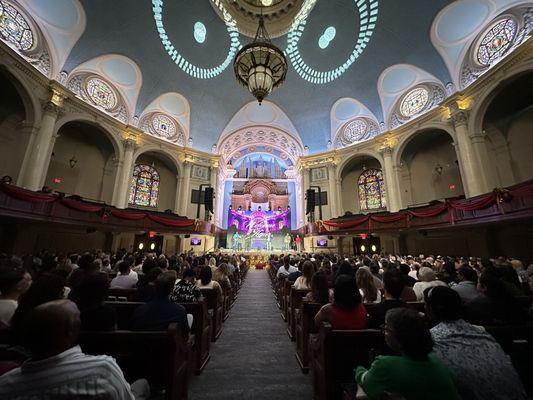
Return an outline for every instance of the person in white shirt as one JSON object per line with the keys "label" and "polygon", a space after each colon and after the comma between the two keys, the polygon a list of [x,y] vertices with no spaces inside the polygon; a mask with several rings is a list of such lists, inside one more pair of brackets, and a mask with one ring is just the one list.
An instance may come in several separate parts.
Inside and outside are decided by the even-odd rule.
{"label": "person in white shirt", "polygon": [[76,344],[80,327],[80,313],[75,303],[68,300],[57,300],[39,305],[26,317],[22,332],[22,341],[31,354],[31,358],[19,367],[0,376],[0,397],[4,400],[20,400],[62,398],[97,398],[101,400],[133,400],[135,397],[120,368],[112,357],[85,355]]}
{"label": "person in white shirt", "polygon": [[119,264],[119,274],[111,281],[110,285],[110,289],[130,289],[135,287],[138,281],[138,277],[137,274],[133,275],[130,272],[130,264],[124,261]]}
{"label": "person in white shirt", "polygon": [[283,260],[284,265],[279,268],[277,272],[276,277],[279,278],[284,275],[286,277],[290,274],[299,270],[295,267],[290,265],[290,256],[285,256]]}
{"label": "person in white shirt", "polygon": [[414,284],[413,289],[417,298],[417,301],[424,301],[424,290],[430,287],[439,286],[447,286],[445,282],[436,279],[436,275],[432,269],[428,267],[421,267],[418,272],[418,274],[420,281]]}
{"label": "person in white shirt", "polygon": [[312,277],[314,273],[314,264],[310,261],[304,261],[302,271],[302,276],[298,277],[295,282],[293,286],[295,289],[300,290],[306,289],[311,290],[311,285]]}
{"label": "person in white shirt", "polygon": [[27,291],[31,284],[32,280],[31,275],[22,268],[13,260],[3,260],[0,266],[0,327],[9,327],[11,319],[18,306],[18,300],[21,295]]}

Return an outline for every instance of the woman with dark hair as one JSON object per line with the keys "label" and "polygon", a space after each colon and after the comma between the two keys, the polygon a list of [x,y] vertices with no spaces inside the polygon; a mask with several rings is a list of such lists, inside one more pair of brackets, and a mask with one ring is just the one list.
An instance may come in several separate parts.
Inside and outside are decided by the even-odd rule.
{"label": "woman with dark hair", "polygon": [[296,289],[311,289],[311,283],[315,268],[313,262],[309,261],[303,262],[302,275],[297,278],[293,286]]}
{"label": "woman with dark hair", "polygon": [[421,400],[425,399],[440,400],[454,400],[459,398],[450,373],[447,367],[432,353],[433,343],[429,330],[423,318],[414,310],[403,308],[397,308],[387,311],[384,328],[385,341],[392,350],[400,354],[399,356],[378,356],[368,370],[360,365],[356,370],[356,381],[370,398],[379,398],[386,394],[400,395],[409,400]]}
{"label": "woman with dark hair", "polygon": [[116,329],[116,316],[114,308],[104,304],[108,296],[109,282],[107,275],[98,273],[85,277],[77,288],[77,295],[74,301],[77,305],[80,311],[81,327],[81,331],[111,331]]}
{"label": "woman with dark hair", "polygon": [[523,400],[527,398],[525,391],[519,377],[510,360],[496,341],[483,327],[470,324],[462,319],[462,303],[460,295],[452,289],[447,287],[433,287],[424,291],[426,310],[426,314],[435,326],[430,331],[435,344],[435,353],[449,368],[462,399],[482,400],[486,399],[501,400]]}
{"label": "woman with dark hair", "polygon": [[199,289],[213,289],[217,290],[221,297],[223,294],[222,288],[218,282],[212,279],[212,271],[210,267],[204,264],[200,269],[199,274],[199,280],[196,281],[196,284]]}
{"label": "woman with dark hair", "polygon": [[483,272],[479,278],[478,285],[478,290],[482,295],[470,301],[465,304],[466,314],[466,319],[470,322],[477,325],[523,324],[526,320],[526,312],[513,296],[504,282],[491,272]]}
{"label": "woman with dark hair", "polygon": [[345,260],[340,263],[335,276],[335,280],[341,275],[347,275],[351,277],[355,278],[355,271],[351,263]]}
{"label": "woman with dark hair", "polygon": [[356,281],[361,295],[364,303],[377,303],[381,302],[381,294],[376,285],[373,275],[367,267],[362,267],[357,270],[356,275]]}
{"label": "woman with dark hair", "polygon": [[367,329],[367,312],[363,304],[361,304],[361,297],[355,279],[347,275],[340,275],[336,280],[334,286],[334,302],[324,305],[320,310],[315,317],[315,323],[318,327],[323,322],[328,322],[332,325],[333,329],[348,330]]}
{"label": "woman with dark hair", "polygon": [[329,302],[329,285],[327,277],[321,270],[313,275],[311,282],[311,289],[309,293],[304,297],[304,301],[325,304]]}

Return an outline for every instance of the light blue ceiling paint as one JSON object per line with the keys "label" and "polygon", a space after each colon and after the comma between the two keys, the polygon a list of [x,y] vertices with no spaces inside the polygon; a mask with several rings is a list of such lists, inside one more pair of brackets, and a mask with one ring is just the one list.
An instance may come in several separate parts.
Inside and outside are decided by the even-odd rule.
{"label": "light blue ceiling paint", "polygon": [[437,31],[439,38],[449,43],[459,41],[467,37],[475,31],[485,20],[489,13],[489,6],[479,0],[471,0],[458,3],[450,7],[440,20],[438,26]]}
{"label": "light blue ceiling paint", "polygon": [[103,61],[100,65],[103,71],[113,80],[118,83],[122,85],[129,86],[135,84],[137,78],[137,74],[133,66],[127,62],[122,59],[110,58]]}

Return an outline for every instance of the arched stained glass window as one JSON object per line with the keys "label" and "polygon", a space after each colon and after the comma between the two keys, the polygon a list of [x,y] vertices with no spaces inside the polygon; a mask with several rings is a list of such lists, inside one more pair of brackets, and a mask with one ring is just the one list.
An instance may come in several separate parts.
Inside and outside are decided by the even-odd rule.
{"label": "arched stained glass window", "polygon": [[0,36],[5,40],[12,44],[19,50],[28,51],[33,47],[34,41],[34,36],[28,23],[22,14],[14,7],[5,1],[0,1]]}
{"label": "arched stained glass window", "polygon": [[358,142],[364,139],[367,133],[368,125],[363,119],[356,119],[347,125],[344,130],[344,137],[349,143],[353,143]]}
{"label": "arched stained glass window", "polygon": [[360,207],[362,211],[369,210],[374,210],[381,209],[386,207],[386,195],[383,177],[381,169],[365,169],[358,179],[358,187]]}
{"label": "arched stained glass window", "polygon": [[117,96],[114,90],[105,82],[101,79],[94,77],[86,80],[86,90],[92,102],[106,110],[111,110],[115,108],[117,104]]}
{"label": "arched stained glass window", "polygon": [[427,88],[423,87],[417,87],[409,92],[404,98],[401,103],[400,108],[400,113],[405,117],[412,117],[418,114],[424,110],[428,104],[429,100],[429,92]]}
{"label": "arched stained glass window", "polygon": [[516,21],[510,18],[505,18],[496,22],[487,29],[480,39],[477,50],[477,60],[481,65],[486,66],[490,65],[500,58],[503,57],[512,45],[518,30],[518,25]]}
{"label": "arched stained glass window", "polygon": [[130,189],[129,204],[132,205],[150,207],[157,207],[157,204],[159,192],[160,178],[158,172],[152,167],[148,165],[139,164],[135,165]]}
{"label": "arched stained glass window", "polygon": [[176,134],[176,125],[174,121],[166,115],[159,113],[154,115],[151,121],[153,130],[158,134],[166,139],[172,139]]}

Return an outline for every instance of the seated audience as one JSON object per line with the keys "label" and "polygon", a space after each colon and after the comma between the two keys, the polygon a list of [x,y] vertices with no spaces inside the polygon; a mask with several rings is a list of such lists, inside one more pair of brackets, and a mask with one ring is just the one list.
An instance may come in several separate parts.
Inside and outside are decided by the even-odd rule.
{"label": "seated audience", "polygon": [[296,267],[292,266],[290,262],[291,260],[290,256],[286,255],[283,259],[283,265],[279,267],[277,271],[276,276],[278,278],[283,277],[281,276],[288,277],[291,273],[299,271]]}
{"label": "seated audience", "polygon": [[213,289],[218,292],[220,296],[223,296],[223,292],[220,284],[212,279],[212,271],[210,267],[205,265],[201,267],[199,279],[196,281],[196,285],[197,285],[199,289]]}
{"label": "seated audience", "polygon": [[310,261],[304,261],[303,264],[303,268],[302,275],[295,280],[293,287],[296,289],[311,289],[311,283],[314,272],[314,264]]}
{"label": "seated audience", "polygon": [[423,298],[423,294],[424,290],[430,287],[437,286],[447,286],[446,283],[436,279],[436,276],[433,270],[429,267],[421,267],[418,272],[418,276],[421,281],[414,284],[413,289],[416,295],[418,301],[422,301],[424,297]]}
{"label": "seated audience", "polygon": [[98,273],[93,275],[86,276],[77,288],[77,296],[74,300],[80,310],[81,326],[81,331],[110,331],[116,329],[116,318],[115,309],[103,303],[107,300],[109,285],[107,274]]}
{"label": "seated audience", "polygon": [[137,282],[137,289],[133,296],[133,300],[139,302],[149,302],[154,298],[155,294],[155,281],[159,275],[163,272],[160,267],[151,269],[146,275],[146,279],[141,282]]}
{"label": "seated audience", "polygon": [[20,367],[10,371],[0,377],[0,397],[4,400],[16,400],[74,398],[88,398],[108,400],[133,400],[134,396],[129,385],[124,378],[122,371],[113,358],[104,355],[100,356],[85,355],[76,344],[80,328],[80,312],[74,303],[68,300],[58,300],[38,305],[24,321],[22,340],[32,357]]}
{"label": "seated audience", "polygon": [[293,283],[297,280],[296,279],[302,276],[303,270],[303,264],[305,261],[295,257],[292,257],[290,261],[290,265],[295,268],[296,268],[296,271],[289,273],[288,277],[287,278],[288,281]]}
{"label": "seated audience", "polygon": [[465,302],[466,318],[469,322],[480,325],[524,324],[526,318],[526,312],[514,298],[507,284],[491,272],[484,272],[479,276],[478,289],[481,295],[466,303]]}
{"label": "seated audience", "polygon": [[461,398],[475,400],[494,399],[523,400],[527,398],[519,377],[512,364],[510,359],[491,335],[487,333],[483,327],[470,324],[462,319],[462,300],[457,292],[447,287],[433,287],[425,291],[426,314],[435,326],[431,330],[435,353],[449,368]]}
{"label": "seated audience", "polygon": [[400,271],[394,269],[390,269],[383,274],[384,294],[384,299],[373,307],[372,312],[369,316],[369,328],[375,329],[379,329],[382,324],[384,324],[387,311],[394,308],[406,307],[407,306],[405,302],[400,299],[405,286],[403,277]]}
{"label": "seated audience", "polygon": [[119,273],[116,277],[111,280],[110,287],[112,289],[130,289],[135,287],[138,281],[138,277],[137,274],[133,275],[129,275],[131,271],[129,263],[121,261],[118,266]]}
{"label": "seated audience", "polygon": [[175,285],[173,290],[170,296],[171,301],[179,303],[184,302],[196,302],[202,297],[202,293],[196,285],[195,273],[194,273],[193,269],[189,268],[184,270],[182,279],[178,281]]}
{"label": "seated audience", "polygon": [[452,289],[456,291],[459,295],[463,303],[465,303],[474,299],[480,295],[479,291],[477,289],[477,285],[478,277],[476,271],[472,268],[468,266],[461,266],[457,271],[457,277],[459,282],[455,285],[452,286]]}
{"label": "seated audience", "polygon": [[407,264],[403,263],[401,263],[399,267],[399,269],[402,274],[403,279],[406,286],[412,288],[417,281],[417,279],[410,276],[409,271],[410,273],[410,268]]}
{"label": "seated audience", "polygon": [[229,276],[228,264],[224,263],[221,263],[218,267],[214,269],[213,275],[213,280],[214,280],[219,283],[222,288],[225,289],[231,289],[232,286],[231,283]]}
{"label": "seated audience", "polygon": [[316,303],[325,304],[329,302],[329,284],[327,276],[321,270],[313,275],[311,281],[311,285],[310,292],[304,297],[304,301],[312,302]]}
{"label": "seated audience", "polygon": [[187,315],[186,311],[184,307],[171,301],[169,297],[175,285],[176,275],[175,271],[168,271],[160,274],[155,281],[155,295],[154,299],[147,303],[138,307],[135,311],[133,315],[130,323],[132,330],[161,331],[167,329],[169,324],[176,322],[182,328],[182,332],[188,332]]}
{"label": "seated audience", "polygon": [[334,299],[333,303],[326,304],[320,310],[315,317],[315,323],[318,327],[323,322],[327,322],[331,324],[333,329],[346,330],[367,329],[367,312],[364,306],[361,302],[361,297],[355,279],[347,275],[340,275],[336,280],[334,286]]}
{"label": "seated audience", "polygon": [[422,316],[414,310],[403,308],[395,308],[386,313],[384,331],[386,344],[401,355],[393,356],[378,356],[368,370],[360,365],[356,370],[356,381],[370,398],[380,398],[387,394],[399,395],[409,400],[452,400],[459,399],[451,374],[445,364],[432,352],[433,344],[429,330]]}
{"label": "seated audience", "polygon": [[18,300],[29,288],[32,282],[32,278],[30,274],[20,267],[19,263],[12,259],[3,259],[0,264],[0,329],[5,328],[10,326],[11,320],[18,306]]}
{"label": "seated audience", "polygon": [[[357,270],[356,275],[356,280],[362,299],[363,303],[379,303],[381,300],[381,294],[376,285],[375,278],[367,267],[362,267]],[[380,286],[382,283],[380,280]]]}

